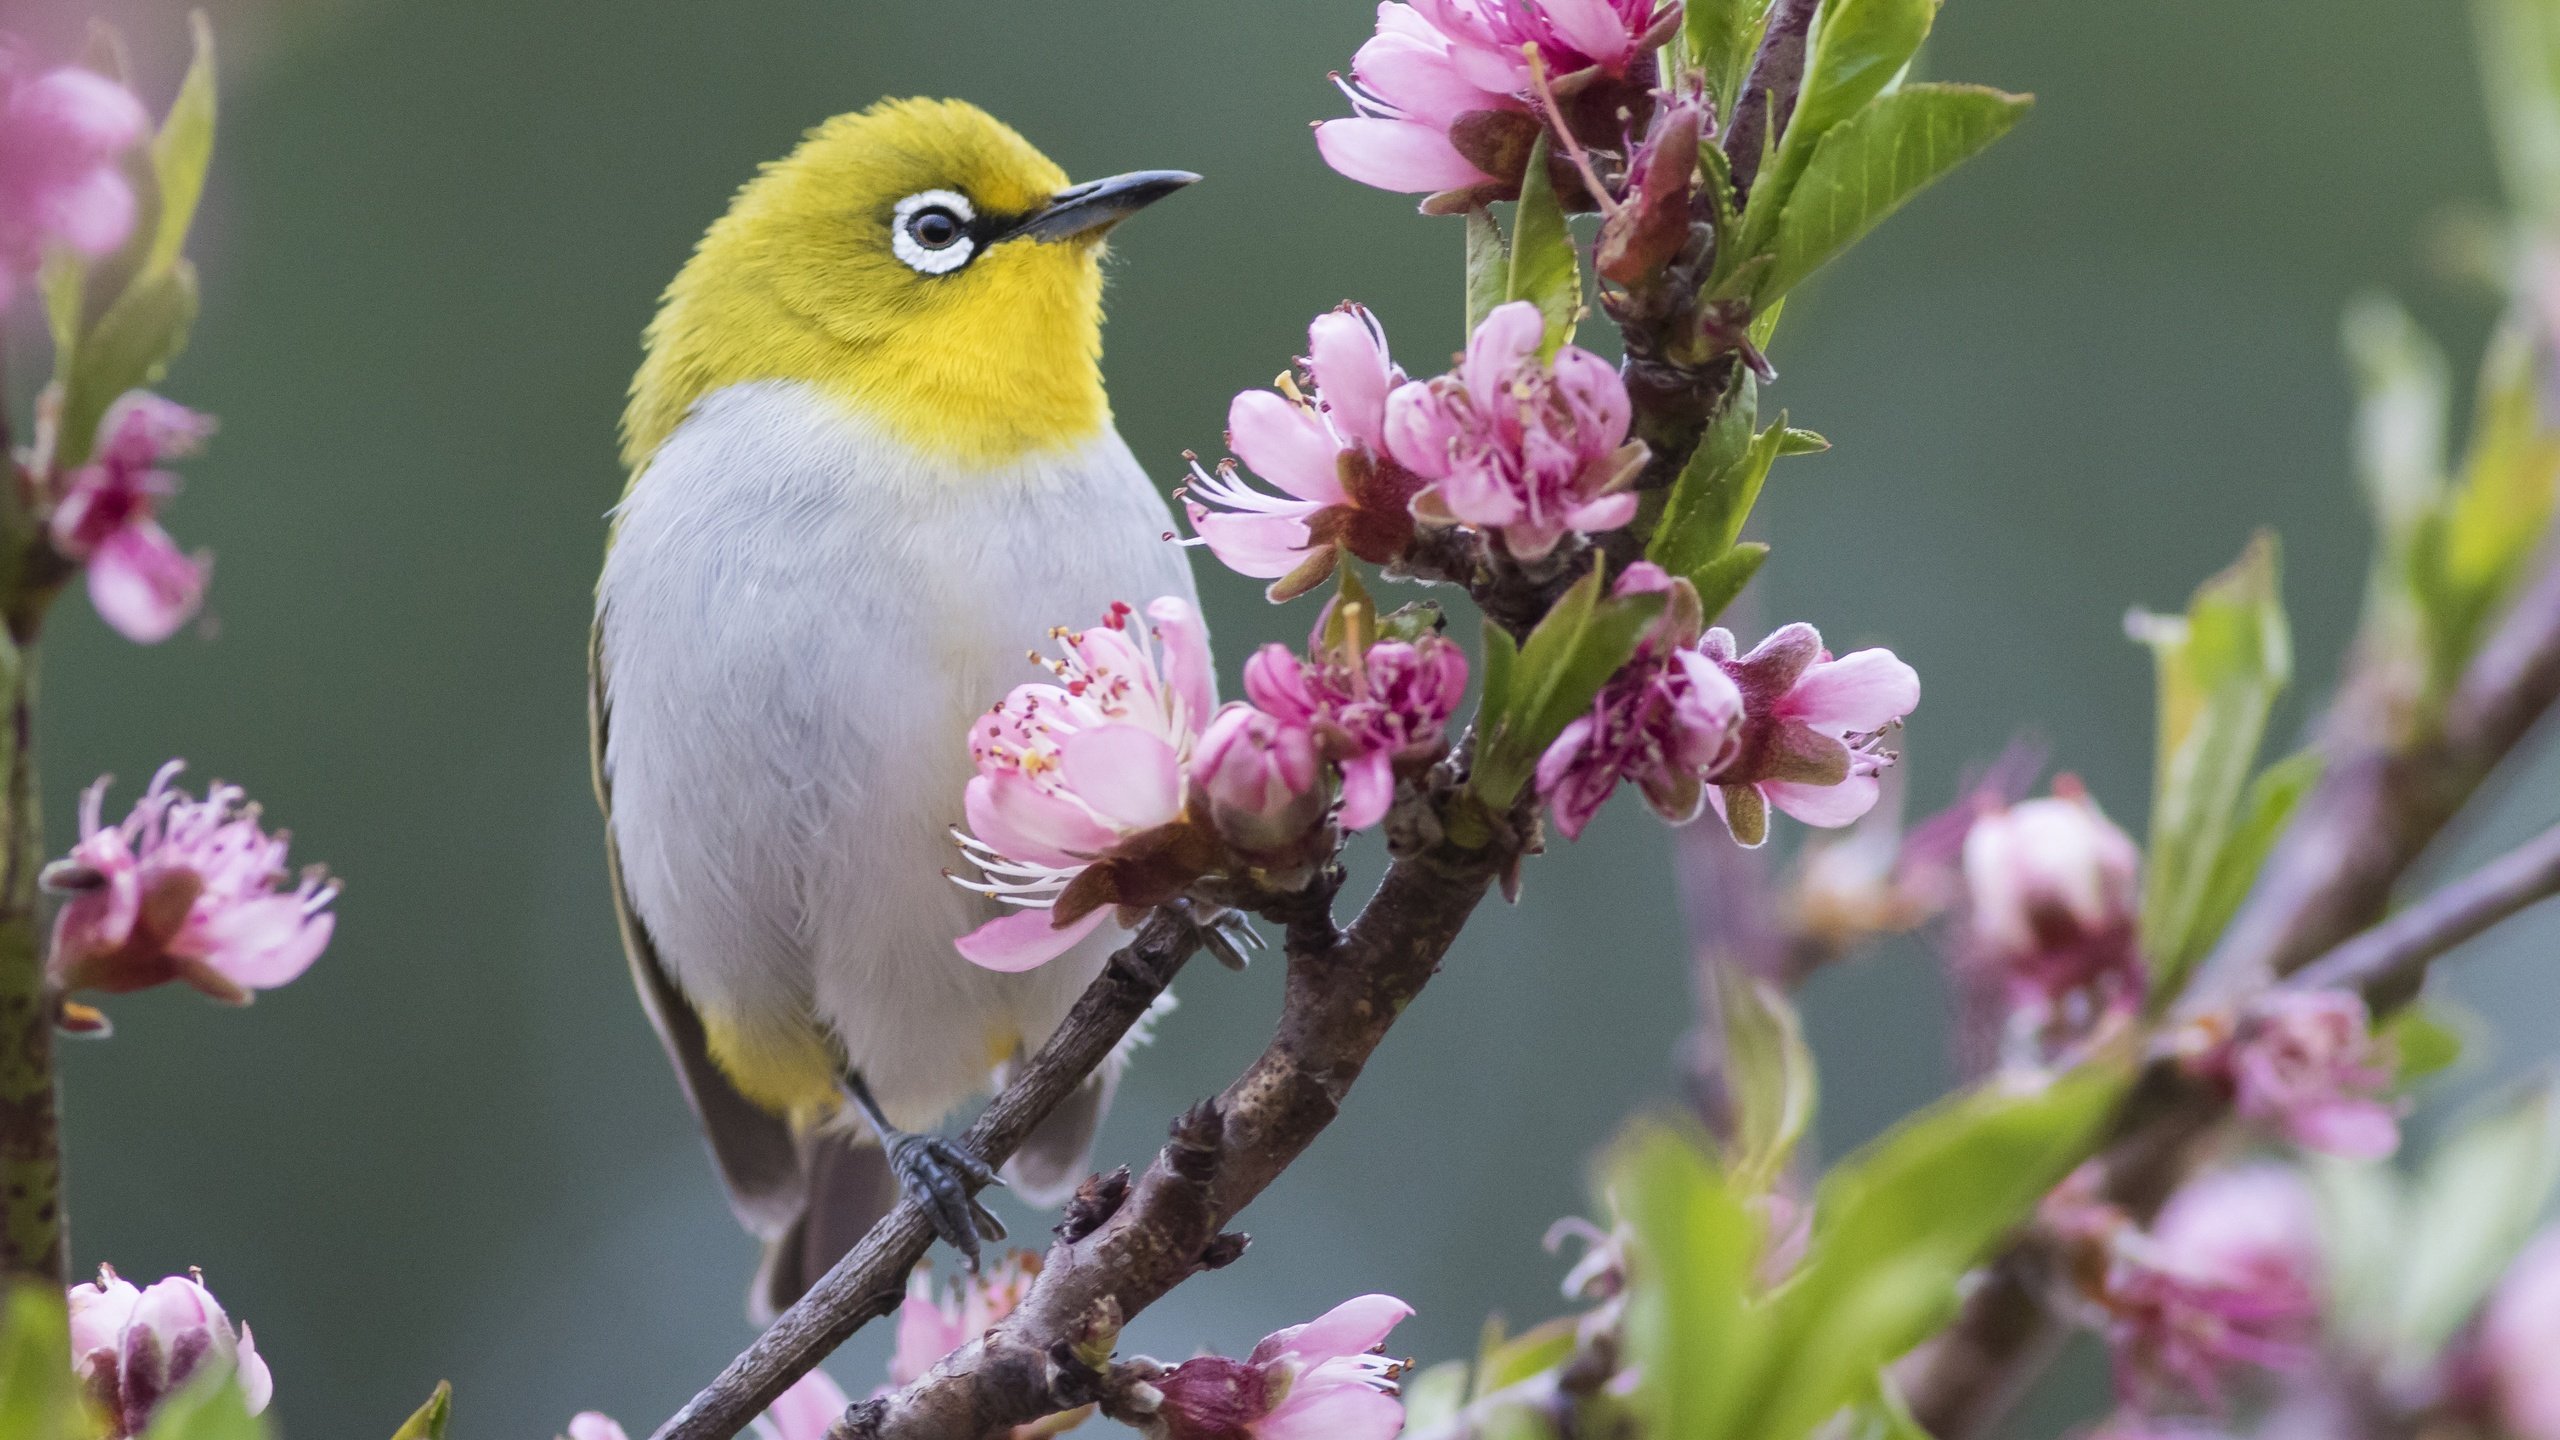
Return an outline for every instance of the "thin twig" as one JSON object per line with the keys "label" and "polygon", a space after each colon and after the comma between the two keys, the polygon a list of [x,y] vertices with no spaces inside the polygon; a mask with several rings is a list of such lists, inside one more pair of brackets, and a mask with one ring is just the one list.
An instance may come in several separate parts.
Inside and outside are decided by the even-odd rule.
{"label": "thin twig", "polygon": [[2410,998],[2429,961],[2528,907],[2560,893],[2560,824],[2334,949],[2289,977],[2286,983],[2293,988],[2352,988],[2366,995],[2377,1012],[2393,1009]]}
{"label": "thin twig", "polygon": [[[903,1201],[710,1384],[654,1434],[653,1440],[729,1440],[851,1334],[896,1306],[907,1275],[932,1242],[931,1230],[915,1202]],[[1160,909],[1149,916],[1076,1004],[1058,1030],[967,1131],[961,1144],[991,1164],[1001,1164],[1051,1110],[1102,1061],[1161,994],[1202,942],[1200,929],[1186,913]]]}

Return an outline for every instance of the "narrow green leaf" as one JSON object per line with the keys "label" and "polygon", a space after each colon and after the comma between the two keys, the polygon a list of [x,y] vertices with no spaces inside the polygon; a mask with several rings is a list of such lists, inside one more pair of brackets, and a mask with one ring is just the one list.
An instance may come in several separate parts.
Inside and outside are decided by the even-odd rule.
{"label": "narrow green leaf", "polygon": [[1629,658],[1644,631],[1663,610],[1667,597],[1660,593],[1605,599],[1602,571],[1597,566],[1563,596],[1530,636],[1511,666],[1505,681],[1505,705],[1477,759],[1472,781],[1480,797],[1494,810],[1506,809],[1529,779],[1539,756],[1570,721],[1586,711],[1607,681]]}
{"label": "narrow green leaf", "polygon": [[1766,560],[1770,547],[1763,542],[1747,541],[1736,545],[1723,556],[1692,573],[1689,577],[1700,598],[1704,619],[1711,623],[1737,598]]}
{"label": "narrow green leaf", "polygon": [[1692,576],[1733,549],[1787,435],[1783,411],[1776,424],[1754,436],[1737,457],[1724,458],[1731,437],[1711,431],[1675,482],[1647,555],[1674,575]]}
{"label": "narrow green leaf", "polygon": [[[1750,323],[1747,333],[1753,345],[1765,354],[1769,350],[1785,306],[1785,297],[1781,296],[1759,310]],[[1754,265],[1763,265],[1774,262],[1772,257],[1764,257]],[[1757,269],[1748,274],[1755,284]]]}
{"label": "narrow green leaf", "polygon": [[391,1440],[445,1440],[451,1401],[451,1382],[440,1381],[428,1400],[392,1435]]}
{"label": "narrow green leaf", "polygon": [[1578,1317],[1566,1316],[1549,1320],[1516,1336],[1504,1337],[1499,1321],[1489,1321],[1476,1364],[1475,1393],[1479,1397],[1497,1392],[1539,1374],[1558,1368],[1574,1351],[1578,1327]]}
{"label": "narrow green leaf", "polygon": [[2530,232],[2539,233],[2560,217],[2560,13],[2544,0],[2477,0],[2476,11],[2481,65],[2494,136],[2510,199]]}
{"label": "narrow green leaf", "polygon": [[1452,1360],[1433,1365],[1403,1380],[1400,1386],[1408,1433],[1428,1434],[1445,1427],[1455,1420],[1466,1402],[1469,1388],[1469,1365],[1464,1361]]}
{"label": "narrow green leaf", "polygon": [[1510,251],[1498,221],[1487,207],[1468,210],[1464,218],[1464,277],[1465,327],[1471,335],[1493,308],[1507,298],[1510,275]]}
{"label": "narrow green leaf", "polygon": [[2512,317],[2493,341],[2483,365],[2470,448],[2460,478],[2447,496],[2431,556],[2434,573],[2420,582],[2433,640],[2433,673],[2440,693],[2466,667],[2487,625],[2513,591],[2549,530],[2560,495],[2560,435],[2547,427],[2542,416],[2537,334]]}
{"label": "narrow green leaf", "polygon": [[1745,1194],[1766,1193],[1783,1174],[1814,1116],[1818,1091],[1816,1067],[1792,1002],[1774,987],[1727,965],[1716,967],[1725,1042],[1723,1072],[1730,1091],[1734,1122],[1731,1175]]}
{"label": "narrow green leaf", "polygon": [[2433,1355],[2470,1316],[2536,1226],[2560,1179],[2560,1127],[2555,1126],[2554,1096],[2547,1082],[2463,1127],[2440,1145],[2417,1183],[2406,1222],[2394,1242],[2402,1261],[2395,1330],[2401,1355],[2413,1360]]}
{"label": "narrow green leaf", "polygon": [[2399,1287],[2398,1267],[2407,1219],[2399,1176],[2387,1165],[2314,1156],[2304,1166],[2319,1207],[2321,1250],[2326,1264],[2328,1324],[2358,1354],[2379,1354],[2389,1342]]}
{"label": "narrow green leaf", "polygon": [[54,351],[55,379],[64,379],[76,362],[83,323],[86,279],[84,265],[70,253],[57,252],[46,259],[38,278]]}
{"label": "narrow green leaf", "polygon": [[1739,245],[1718,262],[1719,293],[1737,293],[1732,287],[1744,263],[1774,249],[1780,215],[1824,136],[1884,91],[1908,63],[1929,31],[1939,0],[1835,0],[1818,12],[1809,41],[1807,64],[1796,105],[1779,144],[1759,173],[1745,207]]}
{"label": "narrow green leaf", "polygon": [[1542,131],[1529,158],[1514,219],[1506,300],[1535,302],[1547,319],[1544,355],[1551,356],[1571,338],[1581,309],[1581,284],[1577,251],[1549,174],[1549,139]]}
{"label": "narrow green leaf", "polygon": [[1714,1167],[1701,1145],[1661,1125],[1644,1125],[1619,1144],[1609,1163],[1607,1189],[1618,1215],[1631,1231],[1625,1338],[1630,1369],[1639,1378],[1635,1407],[1646,1423],[1641,1433],[1684,1440],[1725,1440],[1747,1416],[1741,1408],[1769,1349],[1749,1301],[1763,1243],[1761,1223]]}
{"label": "narrow green leaf", "polygon": [[2279,560],[2273,535],[2261,532],[2233,566],[2200,586],[2183,618],[2135,614],[2127,627],[2155,653],[2158,694],[2157,758],[2141,929],[2146,952],[2169,993],[2211,940],[2201,925],[2274,700],[2290,679],[2290,637],[2279,594]]}
{"label": "narrow green leaf", "polygon": [[[2300,801],[2317,782],[2324,764],[2320,753],[2307,749],[2280,760],[2260,771],[2239,803],[2236,822],[2212,864],[2207,886],[2194,922],[2188,964],[2218,939],[2242,904]],[[2166,1009],[2185,979],[2184,971],[2162,968],[2156,978],[2153,1005]]]}
{"label": "narrow green leaf", "polygon": [[1880,98],[1843,121],[1822,138],[1779,214],[1775,265],[1760,276],[1753,295],[1760,304],[1782,296],[1843,252],[1919,192],[2006,133],[2028,110],[2033,99],[1976,86],[1912,85]]}
{"label": "narrow green leaf", "polygon": [[1511,680],[1518,654],[1518,647],[1507,631],[1489,620],[1483,623],[1482,650],[1483,657],[1479,709],[1481,727],[1488,729],[1503,713],[1509,702]]}
{"label": "narrow green leaf", "polygon": [[140,1440],[269,1440],[269,1430],[260,1418],[249,1415],[243,1393],[228,1370],[199,1380],[159,1406]]}
{"label": "narrow green leaf", "polygon": [[214,37],[209,19],[200,9],[189,16],[194,48],[193,58],[170,111],[151,146],[151,159],[159,194],[158,219],[142,269],[144,276],[167,269],[179,258],[202,194],[214,141],[216,98]]}
{"label": "narrow green leaf", "polygon": [[15,1440],[91,1440],[94,1431],[84,1411],[72,1371],[67,1316],[62,1293],[53,1286],[25,1283],[9,1287],[0,1316],[0,1435]]}
{"label": "narrow green leaf", "polygon": [[2351,301],[2342,327],[2344,347],[2358,380],[2359,402],[2355,425],[2355,457],[2365,493],[2390,547],[2404,546],[2410,529],[2439,506],[2444,489],[2451,382],[2446,358],[2395,300],[2369,293]]}
{"label": "narrow green leaf", "polygon": [[2459,1063],[2465,1048],[2468,1015],[2459,1015],[2443,1003],[2423,1000],[2401,1007],[2376,1027],[2377,1035],[2390,1050],[2395,1064],[2395,1087],[2404,1090]]}
{"label": "narrow green leaf", "polygon": [[1731,115],[1762,33],[1771,0],[1691,0],[1684,13],[1683,38],[1687,63],[1704,77],[1717,114]]}
{"label": "narrow green leaf", "polygon": [[1779,450],[1780,457],[1823,453],[1832,448],[1831,442],[1819,432],[1795,427],[1788,427],[1783,432]]}
{"label": "narrow green leaf", "polygon": [[112,401],[127,390],[155,384],[185,345],[198,309],[197,283],[192,265],[182,258],[167,269],[135,280],[84,337],[63,394],[58,434],[57,464],[66,467],[84,462],[92,448],[97,425]]}

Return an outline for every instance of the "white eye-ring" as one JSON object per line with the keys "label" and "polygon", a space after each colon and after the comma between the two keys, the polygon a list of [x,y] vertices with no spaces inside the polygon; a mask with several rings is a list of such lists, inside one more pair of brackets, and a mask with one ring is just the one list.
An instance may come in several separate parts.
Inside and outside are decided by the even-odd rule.
{"label": "white eye-ring", "polygon": [[894,208],[891,229],[892,249],[901,261],[920,273],[939,276],[956,270],[970,261],[977,246],[968,229],[977,214],[968,198],[954,191],[935,189],[901,198]]}

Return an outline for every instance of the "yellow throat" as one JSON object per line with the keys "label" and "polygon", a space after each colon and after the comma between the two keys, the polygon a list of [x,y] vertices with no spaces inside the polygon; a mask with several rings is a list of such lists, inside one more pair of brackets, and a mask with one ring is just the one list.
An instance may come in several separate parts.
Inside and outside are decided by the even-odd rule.
{"label": "yellow throat", "polygon": [[667,291],[648,336],[623,423],[623,461],[636,474],[699,400],[733,384],[759,380],[802,380],[834,396],[920,451],[984,466],[1088,440],[1110,422],[1099,366],[1104,219],[1087,229],[1037,221],[1071,195],[1066,175],[1013,130],[965,102],[894,100],[827,121],[742,188]]}

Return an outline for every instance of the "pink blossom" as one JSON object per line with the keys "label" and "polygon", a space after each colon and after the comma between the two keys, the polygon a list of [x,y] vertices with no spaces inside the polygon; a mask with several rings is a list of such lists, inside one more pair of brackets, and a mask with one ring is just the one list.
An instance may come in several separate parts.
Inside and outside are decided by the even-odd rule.
{"label": "pink blossom", "polygon": [[1192,774],[1208,804],[1210,822],[1222,839],[1249,858],[1288,857],[1319,830],[1327,806],[1323,770],[1313,735],[1303,725],[1289,724],[1250,704],[1233,703],[1221,709],[1201,738]]}
{"label": "pink blossom", "polygon": [[1534,780],[1565,835],[1577,838],[1623,779],[1634,782],[1657,813],[1674,825],[1693,821],[1705,806],[1705,779],[1730,763],[1738,748],[1744,713],[1743,695],[1719,664],[1696,648],[1703,622],[1695,591],[1649,562],[1637,562],[1616,580],[1613,597],[1667,592],[1672,599],[1633,657],[1604,687],[1590,712],[1570,722],[1541,756]]}
{"label": "pink blossom", "polygon": [[34,273],[52,246],[89,257],[102,256],[124,243],[136,218],[136,198],[118,163],[148,132],[148,114],[125,86],[86,69],[68,66],[39,71],[12,38],[0,34],[0,308],[7,307],[18,278]]}
{"label": "pink blossom", "polygon": [[1737,753],[1709,778],[1717,788],[1708,796],[1739,842],[1754,846],[1766,838],[1766,807],[1772,805],[1804,823],[1829,829],[1851,824],[1875,805],[1880,792],[1877,775],[1897,757],[1879,747],[1882,739],[1919,703],[1920,683],[1915,671],[1887,650],[1875,647],[1834,658],[1812,626],[1796,622],[1774,632],[1748,653],[1737,657],[1734,637],[1723,628],[1708,629],[1699,649],[1721,666],[1743,695],[1745,718]]}
{"label": "pink blossom", "polygon": [[2173,1196],[2148,1233],[2119,1234],[2103,1291],[2120,1395],[2147,1408],[2180,1391],[2218,1408],[2225,1380],[2242,1368],[2293,1370],[2309,1361],[2325,1284],[2315,1201],[2298,1175],[2287,1168],[2262,1164],[2217,1171],[2192,1182]]}
{"label": "pink blossom", "polygon": [[750,1433],[758,1440],[825,1440],[835,1421],[842,1416],[850,1403],[847,1393],[822,1371],[810,1370],[783,1393],[770,1407],[751,1424]]}
{"label": "pink blossom", "polygon": [[1199,539],[1230,569],[1272,582],[1271,598],[1285,601],[1329,577],[1341,548],[1379,565],[1400,559],[1414,535],[1409,503],[1422,482],[1390,455],[1383,440],[1389,393],[1409,382],[1390,358],[1382,328],[1366,308],[1347,303],[1313,321],[1298,383],[1284,376],[1278,389],[1240,392],[1230,406],[1227,443],[1244,464],[1284,493],[1274,496],[1247,483],[1230,461],[1206,472],[1194,461],[1184,506]]}
{"label": "pink blossom", "polygon": [[2522,1440],[2560,1440],[2560,1321],[2560,1228],[2539,1236],[2512,1266],[2489,1301],[2478,1334],[2478,1354],[2503,1432]]}
{"label": "pink blossom", "polygon": [[1058,634],[1062,657],[1046,663],[1058,683],[1023,684],[973,727],[970,742],[978,773],[966,787],[964,850],[983,878],[958,882],[1020,910],[975,929],[957,942],[961,955],[987,968],[1008,972],[1032,969],[1065,952],[1100,924],[1108,909],[1097,904],[1063,908],[1059,904],[1077,878],[1121,843],[1166,828],[1184,814],[1186,771],[1199,729],[1215,709],[1214,680],[1206,633],[1189,601],[1164,596],[1146,608],[1151,625],[1134,624],[1131,606],[1115,604],[1098,627]]}
{"label": "pink blossom", "polygon": [[2075,778],[2057,778],[2052,796],[1982,809],[1964,835],[1960,859],[1968,904],[1959,953],[1964,964],[2000,987],[2012,1025],[2047,1041],[2085,1034],[2105,1016],[2120,1014],[2141,1001],[2146,977],[2134,934],[2139,910],[2140,855],[2131,838],[2109,820]]}
{"label": "pink blossom", "polygon": [[122,993],[177,980],[225,1003],[246,1004],[253,991],[280,987],[301,975],[328,944],[335,921],[327,909],[338,888],[315,868],[295,880],[286,869],[288,835],[266,833],[240,787],[216,783],[201,802],[172,785],[184,762],[164,764],[128,817],[112,829],[101,822],[106,777],[83,793],[80,815],[81,839],[68,856],[45,870],[45,886],[68,897],[57,915],[49,966],[60,989]]}
{"label": "pink blossom", "polygon": [[567,1427],[566,1440],[628,1440],[628,1435],[619,1423],[601,1412],[587,1411],[574,1416]]}
{"label": "pink blossom", "polygon": [[1145,1422],[1145,1433],[1166,1440],[1390,1440],[1403,1428],[1404,1416],[1394,1380],[1403,1367],[1377,1353],[1389,1331],[1413,1311],[1392,1296],[1372,1294],[1347,1301],[1313,1322],[1275,1332],[1261,1341],[1243,1363],[1212,1355],[1184,1362],[1156,1382],[1163,1402]]}
{"label": "pink blossom", "polygon": [[177,478],[163,467],[165,461],[194,453],[213,429],[212,419],[145,392],[132,391],[117,399],[101,420],[92,458],[63,477],[49,529],[56,548],[68,558],[86,563],[89,594],[101,618],[134,642],[151,645],[167,638],[196,613],[203,596],[210,558],[183,554],[155,518],[159,504],[177,491]]}
{"label": "pink blossom", "polygon": [[272,1397],[272,1378],[245,1324],[237,1329],[194,1270],[139,1290],[102,1265],[96,1282],[69,1288],[68,1299],[74,1371],[119,1440],[143,1433],[159,1404],[201,1376],[229,1373],[237,1382],[249,1414],[262,1413]]}
{"label": "pink blossom", "polygon": [[1615,530],[1633,519],[1638,501],[1630,487],[1647,455],[1641,442],[1628,441],[1632,405],[1617,370],[1592,352],[1564,345],[1550,363],[1540,359],[1546,320],[1528,300],[1496,307],[1475,330],[1457,372],[1396,389],[1388,398],[1386,433],[1391,454],[1430,484],[1413,499],[1415,515],[1429,522],[1468,524],[1495,533],[1511,556],[1527,563],[1542,560],[1570,533]]}
{"label": "pink blossom", "polygon": [[909,1274],[906,1295],[898,1311],[894,1351],[888,1365],[890,1387],[903,1387],[915,1382],[941,1360],[995,1326],[1017,1308],[1042,1270],[1041,1256],[1017,1250],[976,1277],[961,1275],[950,1288],[938,1287],[927,1269],[921,1266]]}
{"label": "pink blossom", "polygon": [[1607,124],[1624,108],[1637,130],[1643,129],[1655,75],[1652,53],[1679,14],[1676,5],[1655,9],[1651,0],[1419,0],[1379,5],[1376,35],[1355,54],[1350,81],[1341,86],[1355,114],[1316,126],[1318,149],[1332,169],[1363,184],[1406,193],[1446,192],[1457,205],[1516,195],[1519,177],[1540,126],[1529,46],[1550,78],[1575,77],[1549,93],[1575,94],[1571,117],[1600,144],[1616,143],[1621,130]]}
{"label": "pink blossom", "polygon": [[2193,1067],[2229,1085],[2238,1114],[2271,1127],[2301,1147],[2353,1159],[2381,1159],[2396,1151],[2399,1142],[2398,1107],[2383,1097],[2394,1080],[2394,1065],[2386,1045],[2373,1036],[2366,1002],[2350,992],[2276,990],[2260,998],[2219,1045],[2189,1042]]}
{"label": "pink blossom", "polygon": [[1437,762],[1448,750],[1448,722],[1464,695],[1469,669],[1462,649],[1434,633],[1411,641],[1381,640],[1360,650],[1354,641],[1327,645],[1328,620],[1319,620],[1304,659],[1278,644],[1263,647],[1246,664],[1243,684],[1253,703],[1280,720],[1306,728],[1342,774],[1341,826],[1356,831],[1381,821],[1392,803],[1398,772],[1410,775]]}

